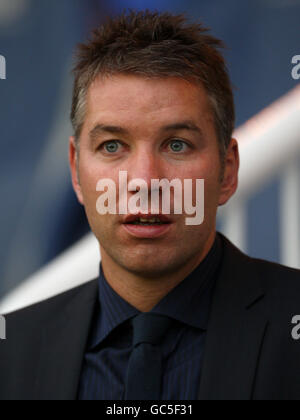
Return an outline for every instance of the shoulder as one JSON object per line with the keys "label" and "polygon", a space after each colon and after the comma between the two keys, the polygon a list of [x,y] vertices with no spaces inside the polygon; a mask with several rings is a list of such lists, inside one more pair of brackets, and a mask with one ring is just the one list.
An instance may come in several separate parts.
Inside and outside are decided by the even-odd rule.
{"label": "shoulder", "polygon": [[223,235],[219,234],[222,240],[223,244],[225,258],[232,259],[232,262],[235,262],[240,268],[244,268],[245,271],[250,268],[257,272],[257,274],[265,279],[266,283],[277,287],[283,286],[283,279],[295,284],[295,287],[300,289],[300,270],[292,268],[273,262],[257,258],[254,258],[244,253],[231,243],[230,240]]}
{"label": "shoulder", "polygon": [[250,264],[254,265],[259,273],[265,280],[266,285],[277,287],[284,287],[288,284],[295,287],[300,293],[300,270],[292,268],[276,263],[267,261],[260,259],[248,257],[250,261]]}
{"label": "shoulder", "polygon": [[283,265],[257,258],[250,257],[242,252],[236,247],[225,237],[221,235],[224,246],[224,255],[231,267],[232,272],[238,275],[242,287],[246,287],[251,283],[259,283],[261,288],[264,292],[272,306],[275,304],[277,308],[289,307],[294,309],[298,308],[300,314],[300,270],[287,267]]}
{"label": "shoulder", "polygon": [[3,315],[7,323],[7,329],[9,332],[10,326],[15,330],[15,326],[19,327],[18,330],[22,335],[22,331],[26,330],[27,334],[29,329],[35,329],[42,324],[56,317],[62,316],[64,311],[67,306],[77,299],[83,299],[88,296],[95,296],[97,288],[97,279],[93,279],[86,283],[70,290],[24,308],[15,311],[7,314],[4,313]]}
{"label": "shoulder", "polygon": [[69,316],[73,319],[84,319],[85,314],[89,314],[93,307],[94,302],[96,301],[98,282],[97,280],[93,280],[85,284],[38,303],[10,313],[4,314],[6,337],[0,344],[0,370],[5,371],[7,364],[14,364],[16,368],[39,356],[39,351],[40,345],[44,332],[52,325],[64,325]]}
{"label": "shoulder", "polygon": [[250,262],[254,267],[260,278],[266,293],[269,309],[273,318],[284,318],[284,314],[287,314],[288,319],[292,319],[296,315],[300,314],[300,270],[287,267],[280,264],[268,262],[260,259],[250,258]]}

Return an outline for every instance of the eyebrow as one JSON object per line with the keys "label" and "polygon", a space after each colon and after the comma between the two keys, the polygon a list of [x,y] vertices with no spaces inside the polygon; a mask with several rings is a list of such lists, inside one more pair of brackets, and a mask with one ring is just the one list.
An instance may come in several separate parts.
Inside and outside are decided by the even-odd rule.
{"label": "eyebrow", "polygon": [[187,120],[185,121],[176,123],[168,125],[162,128],[162,131],[181,130],[187,130],[197,132],[202,135],[203,135],[203,132],[201,128],[196,125],[193,121]]}
{"label": "eyebrow", "polygon": [[[96,139],[98,135],[105,133],[117,134],[122,135],[129,135],[129,131],[123,127],[113,125],[109,125],[98,123],[89,133],[90,138],[92,141]],[[161,132],[185,130],[196,132],[202,136],[203,136],[203,132],[200,127],[197,126],[193,121],[189,120],[184,121],[171,124],[165,126],[160,129]]]}
{"label": "eyebrow", "polygon": [[92,139],[96,138],[99,134],[107,133],[116,134],[122,134],[124,135],[129,133],[127,129],[117,126],[101,124],[97,124],[90,132],[90,138]]}

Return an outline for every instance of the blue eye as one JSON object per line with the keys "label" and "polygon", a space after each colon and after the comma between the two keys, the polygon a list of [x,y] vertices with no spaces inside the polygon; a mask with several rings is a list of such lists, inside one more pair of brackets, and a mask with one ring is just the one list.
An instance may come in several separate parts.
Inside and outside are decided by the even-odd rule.
{"label": "blue eye", "polygon": [[173,140],[171,143],[172,150],[176,153],[181,152],[184,146],[186,146],[188,145],[184,142],[180,140]]}
{"label": "blue eye", "polygon": [[103,147],[104,147],[107,152],[111,154],[116,152],[118,149],[118,145],[119,145],[118,141],[112,140],[114,141],[109,141],[104,143],[102,146]]}

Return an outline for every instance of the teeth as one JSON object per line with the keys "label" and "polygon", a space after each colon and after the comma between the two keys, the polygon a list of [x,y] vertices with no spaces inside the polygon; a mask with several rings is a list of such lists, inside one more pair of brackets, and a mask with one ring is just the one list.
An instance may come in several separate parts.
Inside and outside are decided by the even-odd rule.
{"label": "teeth", "polygon": [[165,223],[166,222],[162,222],[159,217],[153,217],[149,219],[141,217],[140,217],[133,221],[129,223],[134,224],[140,224],[144,225],[155,224],[159,224],[161,225]]}
{"label": "teeth", "polygon": [[147,219],[143,218],[139,218],[139,222],[144,223],[160,223],[160,219],[158,218]]}

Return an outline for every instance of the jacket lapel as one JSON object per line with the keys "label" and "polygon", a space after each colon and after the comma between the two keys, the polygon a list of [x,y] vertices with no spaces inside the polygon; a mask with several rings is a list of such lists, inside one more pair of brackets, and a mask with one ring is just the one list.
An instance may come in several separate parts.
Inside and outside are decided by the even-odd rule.
{"label": "jacket lapel", "polygon": [[224,243],[224,256],[222,265],[220,269],[214,295],[206,342],[199,398],[201,400],[250,400],[252,396],[256,370],[258,364],[261,348],[268,324],[263,304],[264,293],[259,275],[254,264],[251,264],[251,259],[243,254],[228,241],[225,237],[221,235]]}
{"label": "jacket lapel", "polygon": [[55,317],[54,319],[46,323],[42,336],[42,340],[38,372],[35,389],[36,400],[75,400],[80,376],[83,357],[97,297],[97,293],[98,283],[96,279],[70,293],[64,295],[67,297],[61,297],[54,311]]}

